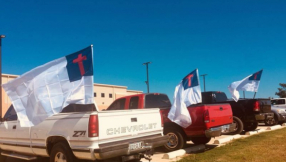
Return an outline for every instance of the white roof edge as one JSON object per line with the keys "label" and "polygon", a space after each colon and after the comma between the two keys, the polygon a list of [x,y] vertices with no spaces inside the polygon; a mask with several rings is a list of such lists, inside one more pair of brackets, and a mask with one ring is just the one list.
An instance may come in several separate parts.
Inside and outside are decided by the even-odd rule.
{"label": "white roof edge", "polygon": [[136,92],[143,93],[143,91],[135,90],[127,90],[127,92]]}
{"label": "white roof edge", "polygon": [[112,87],[125,88],[127,89],[127,86],[123,86],[113,85],[106,84],[94,83],[94,85],[104,86],[108,87]]}
{"label": "white roof edge", "polygon": [[21,75],[19,75],[7,74],[2,73],[2,76],[6,76],[17,77]]}

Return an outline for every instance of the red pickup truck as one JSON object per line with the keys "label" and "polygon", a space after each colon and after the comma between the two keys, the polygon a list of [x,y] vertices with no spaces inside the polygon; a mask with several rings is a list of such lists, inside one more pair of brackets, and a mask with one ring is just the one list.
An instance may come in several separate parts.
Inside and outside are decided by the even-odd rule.
{"label": "red pickup truck", "polygon": [[224,132],[226,133],[235,130],[236,124],[233,124],[233,119],[232,112],[231,108],[229,104],[197,104],[189,106],[188,109],[192,120],[192,124],[188,127],[184,128],[169,120],[168,116],[171,106],[170,100],[166,94],[154,93],[149,93],[147,94],[139,94],[128,96],[122,97],[115,100],[106,110],[142,109],[153,108],[160,108],[161,118],[164,125],[164,134],[169,136],[169,141],[163,147],[168,151],[172,151],[183,148],[186,144],[186,140],[187,141],[191,140],[194,144],[205,144],[209,142],[212,137],[220,136]]}

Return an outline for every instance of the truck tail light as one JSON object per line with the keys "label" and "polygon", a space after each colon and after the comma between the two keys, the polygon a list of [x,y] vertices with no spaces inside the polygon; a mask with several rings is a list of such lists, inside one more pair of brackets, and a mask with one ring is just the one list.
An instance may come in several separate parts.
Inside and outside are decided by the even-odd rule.
{"label": "truck tail light", "polygon": [[162,110],[160,110],[161,122],[161,126],[164,127],[164,123],[163,114]]}
{"label": "truck tail light", "polygon": [[204,121],[205,123],[209,123],[210,121],[209,112],[207,108],[204,113]]}
{"label": "truck tail light", "polygon": [[99,132],[98,129],[98,124],[99,126],[98,121],[98,116],[96,115],[90,115],[88,129],[88,137],[98,137]]}
{"label": "truck tail light", "polygon": [[259,101],[255,101],[253,109],[253,111],[260,111],[260,106]]}

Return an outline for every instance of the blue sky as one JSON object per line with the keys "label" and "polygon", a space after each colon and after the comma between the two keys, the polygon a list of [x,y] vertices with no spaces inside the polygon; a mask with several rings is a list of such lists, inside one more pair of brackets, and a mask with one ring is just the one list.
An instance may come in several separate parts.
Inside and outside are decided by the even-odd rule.
{"label": "blue sky", "polygon": [[[206,74],[206,90],[214,90],[227,92],[228,97],[230,97],[227,87],[231,82],[240,80],[249,75],[263,68],[263,72],[257,97],[274,97],[280,83],[286,83],[285,67],[286,53],[286,1],[269,0],[245,1],[211,0],[207,1],[181,1],[161,0],[155,1],[147,0],[141,1],[83,0],[51,0],[47,1],[29,0],[0,0],[0,34],[5,34],[6,38],[2,40],[2,67],[3,73],[19,75],[37,66],[79,50],[91,44],[94,44],[94,81],[97,83],[127,86],[130,90],[140,90],[146,92],[146,67],[141,64],[148,61],[152,62],[149,66],[150,92],[166,93],[172,99],[175,87],[185,75],[198,68],[200,74]],[[254,93],[248,92],[245,97],[252,97]],[[201,87],[203,91],[203,82],[201,77]]]}

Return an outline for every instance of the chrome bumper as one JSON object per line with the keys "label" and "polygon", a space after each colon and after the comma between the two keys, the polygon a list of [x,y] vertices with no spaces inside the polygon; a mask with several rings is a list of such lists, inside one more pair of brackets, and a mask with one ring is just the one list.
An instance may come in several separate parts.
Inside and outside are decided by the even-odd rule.
{"label": "chrome bumper", "polygon": [[[134,154],[143,153],[147,151],[151,151],[156,147],[163,146],[168,140],[168,136],[164,136],[158,135],[158,136],[150,138],[140,139],[136,139],[126,142],[119,143],[109,144],[105,146],[100,146],[100,148],[94,150],[94,154],[97,160],[98,159],[107,159],[119,156],[130,155]],[[137,143],[135,142],[140,142],[142,143],[142,147],[138,149],[130,151],[129,148],[130,144],[133,143]]]}

